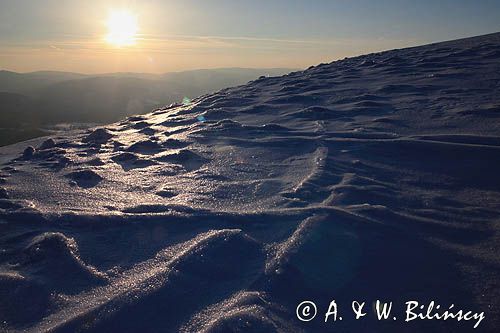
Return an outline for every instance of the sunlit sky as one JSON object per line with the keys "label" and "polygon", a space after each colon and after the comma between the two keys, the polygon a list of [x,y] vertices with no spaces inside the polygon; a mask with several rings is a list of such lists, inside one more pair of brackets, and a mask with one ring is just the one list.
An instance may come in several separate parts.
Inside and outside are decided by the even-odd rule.
{"label": "sunlit sky", "polygon": [[500,1],[494,0],[302,0],[147,0],[140,1],[56,0],[33,1],[23,0],[1,0],[0,5],[0,69],[22,72],[42,70],[53,70],[89,73],[120,72],[145,72],[158,73],[199,68],[234,67],[283,67],[304,68],[311,65],[369,52],[477,35],[500,31]]}

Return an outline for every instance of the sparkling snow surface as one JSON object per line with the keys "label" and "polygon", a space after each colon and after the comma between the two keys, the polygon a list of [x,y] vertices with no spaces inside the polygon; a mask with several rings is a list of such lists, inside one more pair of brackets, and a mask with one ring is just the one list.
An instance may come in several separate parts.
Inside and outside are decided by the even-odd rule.
{"label": "sparkling snow surface", "polygon": [[[412,331],[472,330],[473,322],[427,321],[404,323],[401,305],[408,300],[432,301],[486,313],[479,329],[487,330],[499,325],[500,238],[500,33],[480,37],[367,55],[321,65],[280,77],[268,77],[163,109],[95,129],[66,136],[38,139],[0,149],[0,274],[0,331],[106,332],[227,332]],[[378,299],[393,300],[401,320],[384,323],[371,319],[355,321],[348,315],[352,299],[371,303]],[[304,324],[295,318],[295,307],[303,300],[315,300],[322,309],[315,320]],[[345,321],[325,324],[323,316],[331,299],[345,305]]]}

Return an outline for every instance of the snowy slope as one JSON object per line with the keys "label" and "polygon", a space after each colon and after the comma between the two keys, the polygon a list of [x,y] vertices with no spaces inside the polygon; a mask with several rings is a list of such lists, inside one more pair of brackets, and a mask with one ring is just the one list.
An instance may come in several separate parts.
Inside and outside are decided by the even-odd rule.
{"label": "snowy slope", "polygon": [[314,299],[324,310],[332,298],[350,307],[350,300],[391,300],[400,305],[409,300],[435,301],[487,313],[479,330],[490,331],[499,323],[500,124],[500,33],[485,36],[351,58],[278,77],[265,78],[199,98],[186,105],[175,105],[87,132],[67,136],[41,139],[0,149],[0,280],[0,331],[178,332],[240,332],[361,331],[471,330],[474,323],[443,321],[387,322],[346,320],[326,325],[321,318],[304,324],[295,318],[295,307],[304,299]]}

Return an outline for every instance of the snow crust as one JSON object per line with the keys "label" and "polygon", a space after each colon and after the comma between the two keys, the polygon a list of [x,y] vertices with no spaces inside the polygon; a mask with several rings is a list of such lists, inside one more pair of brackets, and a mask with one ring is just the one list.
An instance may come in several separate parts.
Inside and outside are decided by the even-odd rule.
{"label": "snow crust", "polygon": [[[58,137],[38,139],[0,149],[0,331],[99,332],[279,332],[358,331],[365,327],[386,331],[401,331],[403,323],[385,324],[368,320],[364,326],[350,319],[329,327],[320,320],[306,324],[295,319],[295,306],[305,299],[314,299],[325,307],[334,298],[339,302],[384,299],[402,302],[412,299],[439,300],[485,311],[489,328],[499,324],[499,310],[500,123],[500,33],[480,37],[366,55],[317,66],[280,77],[264,77],[244,85],[197,98],[187,105],[173,105],[96,129]],[[464,324],[419,322],[410,327],[415,331],[471,329]]]}

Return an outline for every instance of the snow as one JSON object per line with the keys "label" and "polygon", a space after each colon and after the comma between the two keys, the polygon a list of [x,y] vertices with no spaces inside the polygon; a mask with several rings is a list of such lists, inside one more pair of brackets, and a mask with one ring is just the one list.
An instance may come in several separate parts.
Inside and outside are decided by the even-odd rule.
{"label": "snow", "polygon": [[[110,331],[295,332],[369,328],[396,332],[406,327],[403,321],[387,324],[368,320],[364,325],[349,319],[328,327],[320,320],[303,324],[295,318],[295,308],[303,299],[314,299],[325,308],[334,297],[338,302],[388,300],[434,299],[487,312],[483,329],[500,324],[499,280],[500,148],[500,33],[479,37],[366,55],[313,67],[281,77],[263,77],[246,84],[95,129],[49,138],[42,138],[0,149],[0,330],[37,332]],[[413,330],[470,329],[465,323],[420,321],[411,325]]]}

